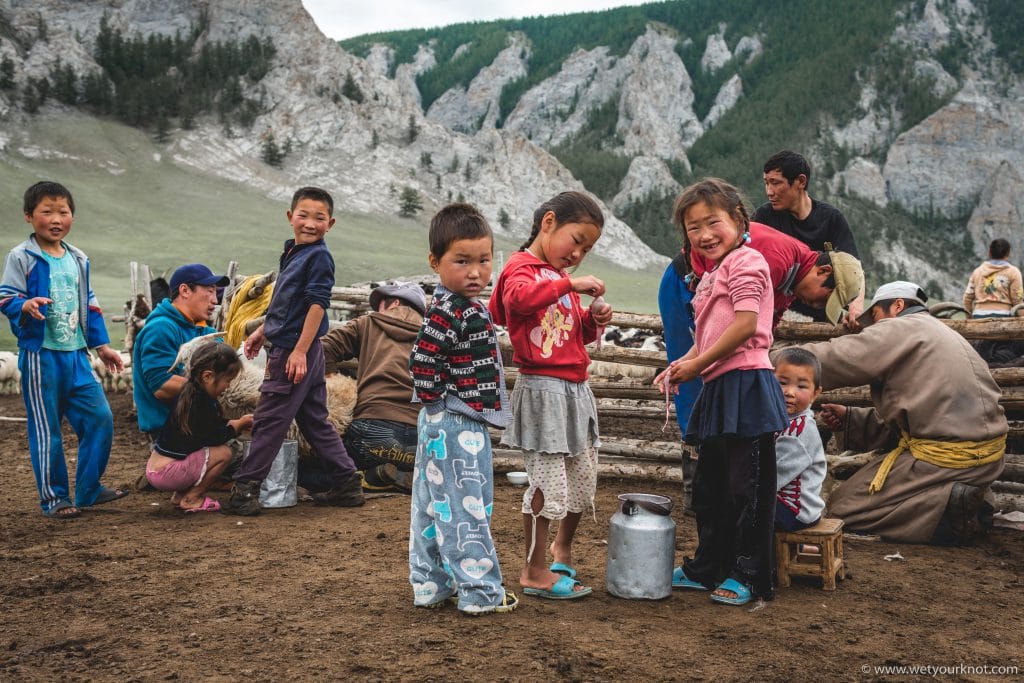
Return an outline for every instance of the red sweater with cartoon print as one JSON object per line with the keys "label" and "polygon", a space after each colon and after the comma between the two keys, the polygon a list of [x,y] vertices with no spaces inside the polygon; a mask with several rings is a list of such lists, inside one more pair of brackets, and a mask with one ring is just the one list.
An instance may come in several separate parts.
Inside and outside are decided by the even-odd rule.
{"label": "red sweater with cartoon print", "polygon": [[590,360],[584,345],[597,339],[597,328],[589,310],[582,307],[578,294],[572,291],[568,274],[539,259],[529,251],[520,251],[511,256],[495,284],[488,308],[494,322],[507,327],[513,349],[513,361],[520,373],[551,376],[573,382],[586,382]]}

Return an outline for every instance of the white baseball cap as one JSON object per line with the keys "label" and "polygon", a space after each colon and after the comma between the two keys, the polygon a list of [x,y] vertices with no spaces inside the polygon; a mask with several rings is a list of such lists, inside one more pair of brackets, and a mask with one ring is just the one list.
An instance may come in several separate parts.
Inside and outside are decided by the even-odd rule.
{"label": "white baseball cap", "polygon": [[896,299],[902,299],[908,302],[912,302],[923,306],[928,299],[927,295],[917,284],[906,281],[893,281],[882,285],[877,289],[871,300],[864,305],[864,311],[858,319],[862,326],[867,326],[873,323],[873,318],[870,312],[871,308],[881,302]]}

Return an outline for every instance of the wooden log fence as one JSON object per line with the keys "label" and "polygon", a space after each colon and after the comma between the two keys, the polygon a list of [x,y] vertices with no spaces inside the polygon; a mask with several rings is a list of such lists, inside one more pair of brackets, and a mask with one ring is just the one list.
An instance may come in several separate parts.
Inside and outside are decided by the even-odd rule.
{"label": "wooden log fence", "polygon": [[[680,464],[685,448],[679,441],[657,438],[665,419],[664,396],[646,380],[604,380],[592,378],[591,387],[598,400],[598,413],[601,418],[632,418],[652,421],[650,440],[603,437],[599,457],[599,474],[633,481],[655,480],[681,482]],[[997,321],[947,320],[942,321],[969,340],[1001,340],[1024,339],[1024,322],[1023,318]],[[1002,508],[1024,510],[1024,455],[1009,454],[1002,478],[991,486]],[[653,371],[666,365],[664,352],[605,345],[587,348],[593,360],[642,367]],[[800,323],[782,320],[774,334],[780,345],[829,339],[846,333],[845,328],[819,323]],[[993,376],[1002,391],[1001,403],[1009,410],[1024,410],[1024,368],[992,369]],[[333,287],[331,308],[351,316],[367,311],[370,289],[361,287]],[[125,313],[126,324],[141,327],[134,314],[148,304],[148,287],[143,293],[141,282],[148,282],[148,267],[132,264],[132,300]],[[869,388],[865,386],[824,391],[818,403],[837,403],[852,406],[871,405]],[[610,324],[622,328],[638,328],[661,334],[663,330],[660,316],[616,311]],[[829,455],[829,472],[838,478],[846,478],[874,455],[874,453]],[[522,469],[522,455],[518,450],[496,447],[494,453],[494,468],[499,472]],[[1024,439],[1024,421],[1010,421],[1009,439]],[[243,278],[237,275],[237,262],[228,265],[232,283],[228,291],[232,294]],[[507,387],[513,388],[519,375],[514,367],[506,367]],[[501,341],[503,355],[511,359],[511,349],[506,339]],[[669,421],[675,425],[674,404],[669,403]],[[341,368],[355,369],[355,361],[340,364]],[[273,281],[275,273],[267,273],[263,285]],[[224,311],[231,297],[225,297]],[[500,438],[495,432],[495,444]]]}

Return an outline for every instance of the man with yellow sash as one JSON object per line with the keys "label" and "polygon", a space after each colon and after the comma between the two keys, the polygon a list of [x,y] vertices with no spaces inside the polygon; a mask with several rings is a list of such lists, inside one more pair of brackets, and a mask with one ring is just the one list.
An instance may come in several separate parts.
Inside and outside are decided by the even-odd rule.
{"label": "man with yellow sash", "polygon": [[831,430],[844,432],[847,448],[865,450],[884,449],[888,452],[872,460],[834,491],[829,502],[829,515],[843,519],[848,530],[880,535],[887,540],[912,543],[965,544],[980,529],[979,514],[987,487],[1002,473],[1008,425],[999,399],[1001,394],[986,364],[965,339],[928,313],[924,305],[927,297],[916,284],[899,280],[880,286],[860,317],[862,332],[802,346],[817,355],[823,368],[822,385],[825,390],[870,384],[873,408],[849,408],[828,403],[822,407],[822,417]]}

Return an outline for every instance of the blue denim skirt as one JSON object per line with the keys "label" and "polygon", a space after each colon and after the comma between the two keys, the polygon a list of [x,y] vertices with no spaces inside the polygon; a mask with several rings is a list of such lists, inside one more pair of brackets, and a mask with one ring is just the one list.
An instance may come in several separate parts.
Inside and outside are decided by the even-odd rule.
{"label": "blue denim skirt", "polygon": [[770,369],[730,371],[704,384],[692,410],[687,426],[685,439],[687,444],[697,445],[704,440],[720,437],[753,437],[782,430],[788,425],[788,420],[784,398],[778,381]]}

